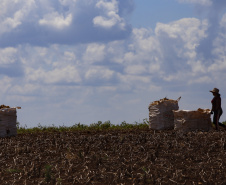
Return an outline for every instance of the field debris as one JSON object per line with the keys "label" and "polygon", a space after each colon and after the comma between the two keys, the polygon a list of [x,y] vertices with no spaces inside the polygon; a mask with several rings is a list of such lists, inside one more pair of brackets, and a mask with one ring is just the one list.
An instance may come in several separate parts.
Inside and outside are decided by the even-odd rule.
{"label": "field debris", "polygon": [[226,142],[225,131],[195,132],[190,132],[186,134],[182,134],[173,130],[169,131],[156,131],[147,129],[97,131],[59,132],[54,132],[50,133],[46,132],[27,134],[20,134],[16,137],[8,138],[0,138],[0,153],[1,157],[0,164],[0,176],[1,184],[87,184],[160,184],[164,185],[173,184],[225,184],[226,156]]}

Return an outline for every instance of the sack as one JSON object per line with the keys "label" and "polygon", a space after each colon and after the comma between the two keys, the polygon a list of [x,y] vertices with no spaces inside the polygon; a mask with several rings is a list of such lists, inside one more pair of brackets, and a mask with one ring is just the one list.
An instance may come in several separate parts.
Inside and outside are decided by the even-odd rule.
{"label": "sack", "polygon": [[203,109],[199,108],[197,111],[181,110],[177,110],[173,111],[174,113],[174,128],[175,130],[179,130],[184,132],[195,131],[195,130],[208,131],[211,129],[211,116],[210,112],[212,112],[208,109]]}
{"label": "sack", "polygon": [[169,98],[164,98],[157,101],[152,102],[149,106],[149,126],[151,129],[160,130],[169,129],[173,129],[174,127],[174,117],[173,110],[177,110],[179,109],[178,102],[180,99],[179,97],[177,100],[167,99]]}

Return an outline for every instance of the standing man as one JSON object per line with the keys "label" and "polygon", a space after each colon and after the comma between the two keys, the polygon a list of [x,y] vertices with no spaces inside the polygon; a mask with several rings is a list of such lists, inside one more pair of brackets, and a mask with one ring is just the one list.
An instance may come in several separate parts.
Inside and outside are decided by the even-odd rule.
{"label": "standing man", "polygon": [[226,126],[223,124],[219,122],[221,116],[223,112],[221,105],[221,97],[219,93],[219,89],[215,88],[211,91],[214,97],[211,102],[212,104],[211,114],[213,114],[213,122],[215,125],[216,126],[216,130],[220,129],[219,128],[219,126],[221,126],[225,128]]}

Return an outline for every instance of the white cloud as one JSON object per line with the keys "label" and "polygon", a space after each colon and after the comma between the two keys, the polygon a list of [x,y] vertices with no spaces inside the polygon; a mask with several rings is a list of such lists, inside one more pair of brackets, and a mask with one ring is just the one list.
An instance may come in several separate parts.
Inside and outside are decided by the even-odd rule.
{"label": "white cloud", "polygon": [[28,84],[19,85],[15,85],[10,91],[10,93],[19,95],[25,95],[23,96],[29,95],[33,95],[40,91],[41,86],[36,84],[26,83]]}
{"label": "white cloud", "polygon": [[190,85],[193,84],[197,84],[195,83],[200,84],[208,84],[213,81],[209,76],[201,76],[203,77],[198,77],[194,79],[188,81],[189,86]]}
{"label": "white cloud", "polygon": [[72,52],[66,51],[64,52],[64,56],[67,60],[71,61],[75,61],[76,59],[76,57],[74,53]]}
{"label": "white cloud", "polygon": [[111,11],[115,11],[118,12],[118,1],[116,0],[107,1],[105,0],[101,0],[96,3],[96,7],[101,8],[105,11],[107,12]]}
{"label": "white cloud", "polygon": [[166,24],[158,23],[155,30],[155,33],[160,43],[161,53],[158,60],[162,60],[161,69],[165,72],[160,75],[165,73],[166,77],[163,78],[164,80],[171,81],[186,79],[181,71],[184,71],[184,74],[189,74],[190,69],[192,70],[190,74],[197,73],[197,71],[204,71],[205,62],[197,62],[198,58],[196,51],[196,49],[201,40],[207,36],[205,31],[208,29],[208,25],[206,20],[202,21],[195,18],[187,18],[183,19]]}
{"label": "white cloud", "polygon": [[197,40],[198,42],[200,38],[203,38],[207,36],[205,32],[207,30],[208,26],[208,24],[206,20],[205,19],[202,23],[199,19],[195,18],[186,18],[176,21],[172,22],[168,24],[158,23],[155,29],[155,31],[156,35],[161,37],[165,35],[163,34],[167,34],[168,37],[174,39],[181,39],[186,42],[188,48],[193,49],[195,45],[190,43],[197,43]]}
{"label": "white cloud", "polygon": [[132,52],[131,51],[126,53],[125,52],[124,60],[129,63],[133,63],[134,61],[138,61],[135,59],[137,59],[136,55]]}
{"label": "white cloud", "polygon": [[22,22],[26,20],[35,6],[35,1],[33,0],[25,1],[27,0],[16,1],[18,0],[1,0],[0,5],[0,28],[1,26],[0,35],[1,37],[1,34],[9,32],[16,28],[20,25],[22,24]]}
{"label": "white cloud", "polygon": [[119,16],[118,11],[119,13],[118,6],[118,1],[116,0],[111,0],[110,2],[105,0],[101,0],[96,3],[96,7],[104,12],[105,15],[97,16],[93,18],[93,22],[95,26],[98,26],[109,29],[116,25],[119,25],[120,29],[122,29],[124,30],[126,25],[124,19]]}
{"label": "white cloud", "polygon": [[12,47],[8,47],[6,48],[0,49],[0,57],[1,57],[0,61],[0,65],[5,64],[11,64],[15,62],[16,60],[17,53],[17,49]]}
{"label": "white cloud", "polygon": [[125,50],[124,52],[125,46],[124,48],[125,42],[126,41],[122,41],[122,40],[120,41],[115,41],[108,43],[106,50],[107,55],[109,60],[110,61],[114,63],[122,64],[124,60],[123,58],[124,54]]}
{"label": "white cloud", "polygon": [[155,85],[149,85],[148,87],[148,91],[151,92],[156,92],[157,93],[162,91],[162,87]]}
{"label": "white cloud", "polygon": [[104,58],[105,54],[105,45],[103,44],[92,43],[87,46],[86,51],[83,56],[83,60],[91,63],[97,62],[101,62]]}
{"label": "white cloud", "polygon": [[[142,29],[136,29],[136,27],[133,31],[134,39],[135,43],[136,41],[135,45],[132,46],[133,49],[140,50],[142,52],[147,52],[154,51],[158,52],[159,48],[159,44],[158,40],[154,37],[153,31],[150,29],[140,28]],[[135,46],[136,44],[136,48]]]}
{"label": "white cloud", "polygon": [[188,61],[188,64],[191,66],[193,75],[196,76],[197,74],[204,73],[207,71],[207,68],[203,62],[199,60],[198,61],[194,60],[190,60],[192,61]]}
{"label": "white cloud", "polygon": [[159,73],[161,70],[161,63],[159,62],[155,62],[157,63],[152,63],[149,67],[149,71],[150,73],[155,75]]}
{"label": "white cloud", "polygon": [[[226,15],[221,18],[220,29],[213,40],[212,58],[207,61],[196,51],[202,40],[210,38],[208,30],[210,23],[209,19],[186,18],[167,23],[158,23],[155,29],[141,28],[135,28],[121,31],[129,26],[122,13],[130,3],[113,0],[65,0],[53,1],[49,0],[29,1],[20,1],[1,1],[0,24],[4,37],[0,35],[0,44],[11,42],[10,47],[1,44],[0,53],[0,69],[1,101],[7,104],[13,104],[24,105],[25,110],[22,117],[18,117],[21,121],[26,119],[28,123],[35,121],[34,123],[51,121],[61,124],[69,121],[73,123],[80,121],[87,124],[100,118],[100,120],[113,118],[122,119],[127,114],[134,122],[135,112],[142,112],[143,116],[148,115],[147,108],[149,101],[167,96],[171,98],[178,98],[178,94],[188,94],[194,91],[202,93],[209,90],[211,85],[218,85],[222,92],[226,91],[223,85],[226,78],[225,29]],[[200,1],[201,5],[208,5],[208,1]],[[194,3],[194,1],[180,1]],[[19,71],[16,76],[11,75]],[[184,103],[190,104],[190,101]]]}
{"label": "white cloud", "polygon": [[115,72],[104,67],[92,67],[90,70],[89,68],[85,74],[85,78],[89,80],[96,80],[100,79],[107,80],[111,79],[114,73]]}
{"label": "white cloud", "polygon": [[226,69],[226,56],[224,56],[224,60],[217,60],[212,64],[208,67],[208,71],[213,73],[213,74],[217,72],[220,73],[224,73]]}
{"label": "white cloud", "polygon": [[59,0],[60,3],[65,6],[70,5],[70,6],[74,4],[80,0]]}
{"label": "white cloud", "polygon": [[211,58],[211,62],[209,66],[208,67],[208,71],[212,73],[216,73],[217,72],[218,74],[223,76],[224,71],[225,73],[226,67],[226,55],[225,51],[226,43],[225,44],[226,35],[225,31],[226,27],[225,25],[226,19],[226,14],[224,14],[221,19],[220,24],[218,35],[216,35],[216,37],[213,41],[213,49],[211,55],[212,53],[213,58]]}
{"label": "white cloud", "polygon": [[56,68],[52,70],[46,71],[45,70],[40,68],[41,69],[34,70],[36,69],[27,69],[27,77],[28,81],[32,82],[40,82],[50,84],[63,83],[61,84],[68,83],[77,83],[81,82],[81,79],[78,71],[75,66],[71,66],[69,65],[62,68]]}
{"label": "white cloud", "polygon": [[106,18],[102,16],[96,16],[93,20],[94,25],[96,25],[106,28],[111,28],[117,23],[117,19],[112,18],[110,19]]}
{"label": "white cloud", "polygon": [[[86,43],[90,42],[120,39],[124,38],[131,33],[131,28],[124,18],[125,14],[120,13],[132,6],[131,2],[127,1],[120,3],[116,0],[109,1],[97,0],[92,1],[88,0],[63,0],[59,1],[45,0],[41,0],[37,1],[33,0],[26,1],[26,0],[17,1],[9,0],[2,0],[0,3],[0,46],[13,46],[26,43],[33,45],[38,45],[40,46],[52,44],[69,44]],[[2,33],[5,37],[1,37]],[[106,28],[108,29],[101,29]]]}
{"label": "white cloud", "polygon": [[147,69],[143,66],[141,65],[130,65],[126,67],[125,72],[129,74],[133,74],[140,75],[141,73],[141,75],[146,72]]}
{"label": "white cloud", "polygon": [[64,29],[66,27],[70,26],[70,25],[72,22],[72,14],[70,14],[65,17],[62,14],[61,16],[58,12],[55,12],[51,13],[46,15],[45,14],[43,19],[39,20],[39,24],[45,26],[49,26],[59,29]]}
{"label": "white cloud", "polygon": [[220,26],[224,28],[226,28],[226,12],[222,17],[221,21],[220,22]]}
{"label": "white cloud", "polygon": [[199,4],[204,6],[208,6],[212,5],[212,1],[210,0],[178,0],[178,2],[185,3],[190,3]]}
{"label": "white cloud", "polygon": [[117,87],[113,86],[102,86],[100,87],[96,90],[100,93],[113,92],[115,92],[117,89]]}
{"label": "white cloud", "polygon": [[12,82],[13,80],[11,78],[7,77],[3,77],[2,79],[1,77],[0,83],[0,87],[3,87],[1,88],[0,89],[0,96],[2,101],[3,101],[5,96],[6,96],[6,94],[12,86]]}
{"label": "white cloud", "polygon": [[150,83],[150,77],[148,76],[130,75],[119,75],[119,77],[123,83],[130,85],[136,86],[137,84],[138,86],[143,84],[144,83]]}

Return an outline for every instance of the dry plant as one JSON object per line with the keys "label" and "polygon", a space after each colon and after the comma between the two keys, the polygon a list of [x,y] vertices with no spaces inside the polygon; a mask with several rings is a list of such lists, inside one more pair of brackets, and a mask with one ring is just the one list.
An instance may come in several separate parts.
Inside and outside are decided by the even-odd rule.
{"label": "dry plant", "polygon": [[85,131],[43,132],[20,134],[16,137],[0,139],[0,181],[2,185],[7,184],[14,184],[18,185],[23,184],[61,184],[65,185],[78,184],[226,184],[225,174],[226,166],[226,156],[225,131],[195,132],[190,132],[185,134],[173,131],[155,131],[147,129],[103,130]]}

